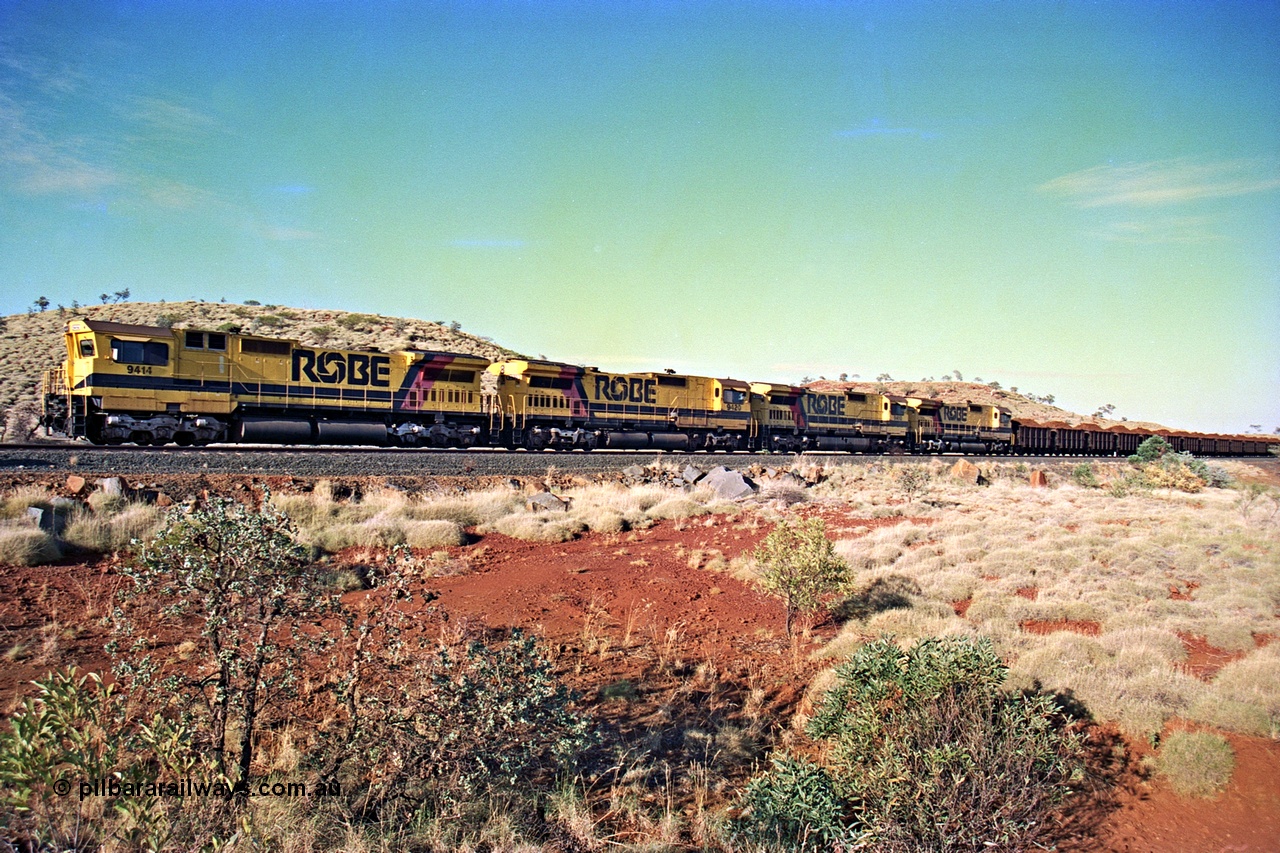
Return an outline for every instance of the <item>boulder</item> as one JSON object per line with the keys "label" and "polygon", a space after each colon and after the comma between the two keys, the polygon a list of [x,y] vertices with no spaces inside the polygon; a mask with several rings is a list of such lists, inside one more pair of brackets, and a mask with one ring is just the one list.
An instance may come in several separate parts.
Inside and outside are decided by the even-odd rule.
{"label": "boulder", "polygon": [[964,459],[960,459],[954,464],[950,470],[950,476],[962,482],[976,485],[980,483],[982,478],[980,469],[974,464]]}
{"label": "boulder", "polygon": [[66,484],[66,488],[72,495],[81,495],[86,488],[87,482],[84,477],[73,474],[67,477]]}
{"label": "boulder", "polygon": [[61,536],[67,525],[70,513],[68,508],[63,506],[53,506],[48,508],[32,507],[27,508],[27,514],[42,531],[53,536]]}
{"label": "boulder", "polygon": [[646,475],[645,469],[637,465],[633,465],[624,469],[622,473],[627,479],[632,481],[641,482],[645,479]]}
{"label": "boulder", "polygon": [[687,483],[692,484],[697,482],[704,477],[704,472],[700,469],[692,465],[688,465],[683,469],[682,476],[683,480]]}
{"label": "boulder", "polygon": [[127,495],[128,488],[123,479],[119,477],[110,477],[97,480],[97,488],[105,494],[123,497]]}
{"label": "boulder", "polygon": [[755,484],[748,478],[736,471],[731,471],[720,465],[707,474],[701,483],[711,488],[721,500],[739,500],[752,496],[757,490]]}
{"label": "boulder", "polygon": [[1030,485],[1034,488],[1048,488],[1047,473],[1043,470],[1038,469],[1032,471],[1030,475]]}
{"label": "boulder", "polygon": [[567,511],[568,507],[568,502],[564,499],[549,492],[539,492],[528,499],[526,503],[527,509],[534,512],[545,511]]}

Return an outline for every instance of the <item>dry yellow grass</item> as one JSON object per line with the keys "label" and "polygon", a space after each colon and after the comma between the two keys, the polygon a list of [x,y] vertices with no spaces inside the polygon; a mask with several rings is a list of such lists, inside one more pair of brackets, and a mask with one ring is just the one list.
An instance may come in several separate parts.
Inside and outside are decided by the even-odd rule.
{"label": "dry yellow grass", "polygon": [[[1280,636],[1280,525],[1260,514],[1241,513],[1237,489],[1207,489],[1195,495],[1155,488],[1118,498],[1103,489],[1079,488],[1061,476],[1055,489],[1032,489],[1013,463],[987,466],[992,485],[978,488],[935,477],[926,503],[893,504],[896,479],[891,465],[862,465],[833,470],[821,493],[868,514],[887,512],[932,518],[931,525],[900,524],[836,543],[838,552],[855,568],[855,584],[865,586],[894,577],[908,578],[916,587],[906,606],[870,613],[850,622],[825,654],[844,654],[872,635],[893,634],[906,641],[923,636],[973,631],[990,636],[1011,665],[1010,686],[1069,691],[1099,719],[1114,721],[1133,736],[1151,736],[1175,715],[1242,732],[1274,736],[1280,729],[1280,652],[1275,645],[1257,648],[1257,637]],[[1185,671],[1183,637],[1193,635],[1242,657],[1206,682]],[[1082,633],[1063,631],[1044,635],[1025,630],[1027,623],[1078,624]],[[1098,465],[1102,479],[1123,475],[1126,464]],[[960,601],[968,604],[963,619],[953,607]],[[1226,465],[1247,475],[1247,462]]]}

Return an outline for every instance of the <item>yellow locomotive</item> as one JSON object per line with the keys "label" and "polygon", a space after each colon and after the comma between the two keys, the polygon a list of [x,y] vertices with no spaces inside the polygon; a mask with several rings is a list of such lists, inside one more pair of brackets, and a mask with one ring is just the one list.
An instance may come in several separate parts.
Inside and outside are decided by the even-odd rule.
{"label": "yellow locomotive", "polygon": [[74,320],[66,328],[67,360],[45,378],[45,426],[98,444],[197,445],[225,441],[265,443],[471,446],[484,437],[487,420],[479,379],[490,363],[486,359],[452,353],[409,351],[391,353],[314,349],[291,340],[220,332]]}
{"label": "yellow locomotive", "polygon": [[754,448],[782,452],[799,452],[807,450],[828,450],[858,452],[883,452],[907,446],[908,426],[905,409],[885,395],[851,390],[837,392],[812,390],[801,387],[768,383],[753,383],[752,388],[752,444]]}
{"label": "yellow locomotive", "polygon": [[485,381],[486,394],[491,401],[491,440],[494,444],[528,448],[589,449],[600,448],[686,450],[713,449],[747,449],[747,431],[750,415],[748,383],[739,380],[661,373],[610,374],[595,368],[546,361],[510,360],[490,364]]}

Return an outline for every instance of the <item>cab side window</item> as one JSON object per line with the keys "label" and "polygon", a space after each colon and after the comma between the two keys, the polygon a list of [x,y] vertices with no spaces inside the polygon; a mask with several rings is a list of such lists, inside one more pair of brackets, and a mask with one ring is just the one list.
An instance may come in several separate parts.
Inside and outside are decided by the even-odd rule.
{"label": "cab side window", "polygon": [[111,339],[112,360],[118,363],[160,366],[167,365],[169,349],[168,344],[152,341],[134,341]]}
{"label": "cab side window", "polygon": [[84,338],[79,341],[79,353],[81,357],[89,358],[95,356],[95,350],[93,338]]}

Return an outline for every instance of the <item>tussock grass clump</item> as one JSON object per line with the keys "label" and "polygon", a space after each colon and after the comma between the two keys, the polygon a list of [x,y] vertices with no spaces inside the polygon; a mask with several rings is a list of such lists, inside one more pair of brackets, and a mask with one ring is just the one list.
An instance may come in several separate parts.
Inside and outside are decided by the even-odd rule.
{"label": "tussock grass clump", "polygon": [[7,519],[17,519],[25,517],[27,509],[32,508],[49,509],[52,504],[52,498],[44,489],[33,486],[21,486],[8,493],[0,503],[0,518]]}
{"label": "tussock grass clump", "polygon": [[1020,687],[1038,687],[1057,692],[1068,692],[1084,704],[1097,719],[1114,721],[1127,735],[1148,740],[1159,733],[1171,717],[1186,713],[1207,690],[1206,685],[1194,677],[1173,667],[1167,652],[1162,652],[1158,643],[1147,639],[1128,646],[1123,639],[1106,641],[1061,630],[1049,635],[1023,653],[1011,667],[1011,684]]}
{"label": "tussock grass clump", "polygon": [[1184,796],[1213,797],[1229,784],[1234,769],[1235,761],[1234,752],[1229,742],[1222,735],[1204,732],[1175,731],[1165,738],[1155,757],[1154,766],[1158,774],[1168,780],[1175,791]]}
{"label": "tussock grass clump", "polygon": [[124,504],[116,513],[77,513],[68,525],[62,536],[66,543],[85,551],[101,553],[117,552],[127,549],[136,540],[145,540],[157,530],[161,522],[161,512],[153,506],[139,503]]}
{"label": "tussock grass clump", "polygon": [[86,501],[90,509],[97,514],[111,514],[123,511],[129,502],[124,496],[103,491],[96,491],[89,495]]}
{"label": "tussock grass clump", "polygon": [[585,531],[587,527],[582,521],[565,513],[543,513],[539,514],[523,512],[509,515],[481,527],[481,532],[492,532],[528,541],[549,542],[564,542]]}
{"label": "tussock grass clump", "polygon": [[433,497],[409,505],[405,510],[405,515],[415,520],[440,520],[451,521],[464,527],[488,524],[523,507],[523,497],[506,490],[469,493],[461,496]]}
{"label": "tussock grass clump", "polygon": [[495,532],[521,539],[548,542],[566,541],[585,531],[615,533],[646,527],[659,519],[683,519],[727,510],[707,489],[685,493],[658,486],[623,487],[617,484],[587,486],[564,493],[567,504],[564,511],[526,507],[527,496],[505,488],[457,495],[412,496],[393,489],[373,492],[358,499],[336,500],[331,484],[320,480],[311,493],[273,496],[273,503],[296,524],[305,543],[330,553],[347,547],[382,547],[403,544],[423,548],[465,545],[464,528],[474,527],[481,532]]}
{"label": "tussock grass clump", "polygon": [[1253,735],[1280,738],[1280,647],[1273,643],[1223,667],[1210,684],[1210,693],[1191,710],[1190,718],[1206,723]]}
{"label": "tussock grass clump", "polygon": [[466,541],[463,527],[496,521],[520,506],[521,498],[507,491],[480,492],[468,495],[419,499],[393,489],[375,491],[357,500],[336,500],[331,483],[319,481],[311,493],[273,496],[272,503],[297,526],[301,541],[329,553],[349,547],[384,547],[406,544],[412,547],[429,548],[464,545]]}
{"label": "tussock grass clump", "polygon": [[466,545],[466,535],[461,525],[456,522],[447,520],[408,521],[405,526],[405,544],[417,548],[434,548]]}
{"label": "tussock grass clump", "polygon": [[17,524],[6,524],[0,528],[0,564],[24,566],[38,565],[54,561],[61,557],[61,551],[56,541],[46,533],[32,526]]}

